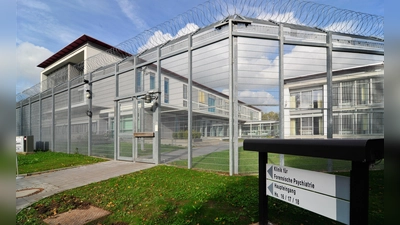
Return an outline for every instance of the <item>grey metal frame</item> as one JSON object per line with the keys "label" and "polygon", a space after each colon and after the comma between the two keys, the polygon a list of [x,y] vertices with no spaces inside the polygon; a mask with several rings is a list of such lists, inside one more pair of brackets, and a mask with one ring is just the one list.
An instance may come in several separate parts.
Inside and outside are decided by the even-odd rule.
{"label": "grey metal frame", "polygon": [[[128,57],[114,64],[114,71],[94,80],[92,78],[94,71],[87,74],[89,82],[87,85],[89,91],[92,92],[92,83],[106,78],[114,76],[115,94],[114,113],[118,112],[118,101],[123,99],[132,98],[143,93],[137,93],[133,96],[119,96],[119,80],[118,75],[128,71],[132,71],[136,74],[137,68],[155,63],[157,66],[156,84],[158,93],[162,90],[161,81],[161,60],[169,58],[182,53],[187,53],[188,57],[188,114],[188,127],[189,131],[193,130],[192,86],[193,82],[192,78],[193,72],[192,52],[197,49],[225,40],[229,41],[229,124],[229,175],[239,174],[238,133],[239,126],[238,117],[238,67],[237,63],[238,57],[238,38],[243,37],[270,40],[277,40],[279,44],[279,95],[282,100],[284,96],[283,90],[284,80],[284,49],[285,44],[326,48],[326,58],[327,86],[329,95],[327,102],[328,106],[325,110],[328,118],[328,127],[327,138],[332,138],[332,70],[332,53],[336,51],[339,52],[351,52],[367,54],[384,55],[384,51],[335,47],[333,44],[332,35],[339,35],[358,38],[363,38],[367,40],[382,41],[361,36],[331,32],[327,32],[312,28],[313,32],[318,32],[326,35],[326,42],[304,42],[289,40],[285,40],[285,36],[283,30],[287,24],[279,23],[275,23],[279,28],[279,35],[273,35],[261,33],[246,33],[234,30],[234,27],[242,21],[235,19],[229,19],[224,23],[216,25],[215,28],[219,29],[224,26],[228,26],[228,35],[222,35],[218,38],[214,38],[193,46],[193,37],[198,31],[198,30],[186,36],[188,42],[187,47],[173,52],[162,55],[161,49],[169,43],[156,47],[157,55],[155,59],[149,60],[143,63],[138,64],[139,55]],[[161,160],[160,148],[161,140],[161,94],[158,94],[158,105],[153,117],[153,128],[155,135],[153,142],[153,157],[154,163],[159,164]],[[67,146],[68,153],[71,153],[71,88],[73,88],[69,80],[67,85],[68,101],[68,123]],[[54,88],[51,89],[52,107],[51,118],[52,122],[51,131],[51,149],[54,149],[55,143],[55,96],[56,92]],[[284,102],[280,101],[279,105],[280,125],[280,137],[284,139]],[[88,116],[88,155],[92,155],[92,118]],[[188,168],[192,168],[192,156],[193,152],[192,143],[192,133],[189,132],[187,143],[188,143]],[[39,138],[42,142],[42,94],[39,94],[40,115],[39,118]],[[126,59],[134,59],[134,66],[121,70],[118,65]],[[118,136],[116,131],[114,134],[114,160],[117,160],[118,149],[117,142]],[[21,111],[21,132],[23,132],[23,101],[16,105]],[[88,110],[92,112],[92,98],[88,99]],[[282,154],[280,160],[280,164],[284,166],[284,158]],[[115,120],[115,130],[119,129],[119,123]],[[29,97],[29,107],[31,111],[31,100]],[[246,20],[241,22],[248,24],[250,22]],[[31,129],[31,120],[29,120],[29,129]],[[134,87],[136,86],[134,78]],[[331,170],[331,163],[329,167]]]}

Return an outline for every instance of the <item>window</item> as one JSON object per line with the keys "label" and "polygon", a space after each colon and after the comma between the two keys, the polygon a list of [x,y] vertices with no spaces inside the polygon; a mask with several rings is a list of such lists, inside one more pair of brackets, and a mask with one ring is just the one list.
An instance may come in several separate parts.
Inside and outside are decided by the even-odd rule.
{"label": "window", "polygon": [[135,84],[135,92],[141,92],[142,90],[142,83],[141,85],[142,81],[141,83],[142,79],[142,71],[138,71],[137,73],[136,71]]}
{"label": "window", "polygon": [[185,84],[183,84],[183,99],[187,99],[188,98],[187,93],[188,95],[187,90],[187,85]]}
{"label": "window", "polygon": [[169,79],[165,77],[164,80],[164,103],[169,103]]}
{"label": "window", "polygon": [[199,90],[198,101],[200,103],[206,104],[205,103],[205,93],[204,92]]}
{"label": "window", "polygon": [[187,100],[183,100],[183,107],[187,107]]}
{"label": "window", "polygon": [[308,118],[301,118],[301,135],[311,135],[312,133],[312,118],[310,117],[306,117]]}
{"label": "window", "polygon": [[306,91],[301,93],[300,108],[312,108],[312,100],[311,91]]}
{"label": "window", "polygon": [[349,114],[345,115],[342,115],[342,125],[341,123],[342,127],[341,134],[353,134],[353,115]]}
{"label": "window", "polygon": [[368,134],[368,124],[369,126],[368,114],[357,114],[357,124],[356,122],[357,130],[357,134]]}
{"label": "window", "polygon": [[316,135],[322,135],[323,133],[323,126],[322,117],[314,117],[313,120],[313,134]]}
{"label": "window", "polygon": [[354,90],[353,87],[353,83],[352,81],[350,82],[343,82],[342,85],[342,105],[353,105],[353,94]]}
{"label": "window", "polygon": [[150,73],[150,90],[155,89],[155,74],[154,73]]}
{"label": "window", "polygon": [[361,81],[357,81],[357,104],[360,105],[364,105],[369,103],[369,84],[368,80],[359,80]]}
{"label": "window", "polygon": [[337,106],[335,107],[339,106],[339,83],[335,83],[333,84],[332,85],[332,106]]}
{"label": "window", "polygon": [[382,112],[376,112],[372,114],[372,133],[377,134],[383,134],[384,132],[384,113]]}
{"label": "window", "polygon": [[291,94],[290,103],[290,107],[293,108],[299,108],[300,106],[300,93],[293,93]]}
{"label": "window", "polygon": [[384,95],[383,88],[383,79],[381,78],[373,78],[372,81],[372,97],[373,103],[383,103]]}
{"label": "window", "polygon": [[291,119],[291,130],[290,134],[293,135],[300,135],[300,128],[301,130],[300,123],[300,118],[294,118],[296,119]]}
{"label": "window", "polygon": [[215,114],[215,96],[211,95],[208,95],[208,107],[209,105],[208,110],[210,112],[214,112]]}
{"label": "window", "polygon": [[323,103],[322,93],[322,89],[318,90],[313,90],[313,108],[322,108],[323,106],[322,101]]}

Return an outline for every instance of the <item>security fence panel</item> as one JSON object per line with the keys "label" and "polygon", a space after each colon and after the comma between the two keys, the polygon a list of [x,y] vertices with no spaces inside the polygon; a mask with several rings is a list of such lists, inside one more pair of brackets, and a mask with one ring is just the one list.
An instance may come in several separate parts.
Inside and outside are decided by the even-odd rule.
{"label": "security fence panel", "polygon": [[[194,134],[199,136],[198,141],[193,143],[193,155],[192,164],[193,168],[197,168],[228,172],[229,168],[229,101],[231,100],[229,94],[230,89],[229,78],[229,63],[230,58],[229,49],[229,40],[227,39],[200,48],[193,51],[193,81],[192,90],[193,126]],[[223,28],[219,30],[201,33],[193,37],[193,45],[196,46],[205,42],[209,39],[215,39],[226,34],[228,28]]]}
{"label": "security fence panel", "polygon": [[21,107],[17,107],[19,108],[16,108],[16,136],[21,136],[22,134],[22,130],[21,126],[22,124],[21,115],[22,111]]}
{"label": "security fence panel", "polygon": [[[327,64],[328,52],[327,48],[310,46],[292,45],[284,45],[284,52],[283,66],[284,80],[284,134],[285,138],[309,138],[313,139],[320,138],[326,138],[328,135],[327,123],[328,119],[327,109],[327,99],[329,95],[327,92]],[[313,160],[308,157],[301,157],[289,155],[284,155],[284,165],[296,167],[301,167],[302,162],[318,171],[327,171],[332,160],[320,159]],[[268,160],[272,163],[280,162],[277,155],[271,155]],[[292,29],[289,33],[284,34],[288,36],[296,36],[296,31]],[[322,34],[315,32],[315,39],[320,40]]]}
{"label": "security fence panel", "polygon": [[[333,117],[332,128],[333,138],[354,138],[359,139],[384,138],[384,84],[383,80],[384,74],[384,67],[383,42],[362,39],[350,36],[338,35],[334,35],[333,40],[333,46],[352,50],[348,52],[340,51],[333,51],[332,56],[333,73],[332,80],[332,111]],[[351,170],[351,164],[333,162],[333,170]],[[384,163],[380,163],[376,168],[383,168]],[[372,51],[368,54],[364,51]]]}
{"label": "security fence panel", "polygon": [[49,150],[54,151],[51,147],[53,143],[52,134],[52,128],[53,124],[52,117],[53,110],[52,101],[52,96],[41,99],[43,100],[42,101],[42,110],[41,108],[42,114],[42,120],[41,124],[42,140],[44,147],[45,150]]}
{"label": "security fence panel", "polygon": [[39,107],[40,107],[39,101],[37,101],[31,103],[31,135],[33,136],[34,142],[34,149],[38,150],[43,148],[40,138],[40,114],[39,116],[40,111]]}
{"label": "security fence panel", "polygon": [[[326,122],[327,120],[325,108],[327,107],[327,102],[323,100],[328,96],[326,82],[327,77],[326,72],[326,64],[327,52],[326,48],[286,45],[285,44],[284,65],[284,75],[285,85],[284,89],[285,117],[284,129],[286,138],[322,138],[327,135]],[[317,80],[314,79],[317,75]]]}
{"label": "security fence panel", "polygon": [[30,117],[30,106],[28,105],[24,105],[22,108],[22,133],[25,137],[25,135],[30,135],[30,123],[29,125]]}
{"label": "security fence panel", "polygon": [[88,128],[89,118],[86,113],[88,109],[88,99],[86,96],[85,85],[80,85],[82,86],[75,87],[71,89],[71,107],[70,105],[71,111],[71,147],[70,152],[75,154],[79,154],[88,155]]}
{"label": "security fence panel", "polygon": [[92,120],[91,155],[96,156],[110,158],[114,158],[114,123],[115,119],[114,112],[115,84],[115,78],[116,77],[112,76],[107,78],[98,80],[95,79],[92,84],[92,98],[91,96],[92,106],[91,110],[92,116]]}
{"label": "security fence panel", "polygon": [[118,95],[119,97],[128,96],[132,96],[135,92],[134,83],[135,85],[135,72],[133,69],[132,61],[127,61],[120,65],[119,68],[120,73],[118,76]]}
{"label": "security fence panel", "polygon": [[[279,137],[279,53],[279,43],[275,40],[265,40],[253,38],[239,37],[237,41],[237,65],[238,77],[237,92],[239,104],[238,109],[239,136],[240,140],[252,138],[274,138]],[[239,173],[256,173],[258,170],[258,154],[253,152],[244,151],[242,147],[242,141],[239,141]],[[272,33],[278,29],[275,27],[264,27],[256,26],[258,31],[268,31]],[[247,32],[246,27],[241,27],[239,31]],[[253,27],[249,26],[248,30],[253,30]]]}
{"label": "security fence panel", "polygon": [[[161,63],[162,68],[161,73],[161,88],[162,92],[161,97],[161,103],[162,107],[161,114],[161,119],[162,123],[161,128],[161,144],[160,148],[161,154],[161,163],[168,163],[180,166],[187,167],[189,143],[188,138],[189,131],[188,120],[188,109],[189,105],[188,90],[188,81],[189,77],[188,68],[188,53],[186,52],[162,60]],[[162,51],[162,53],[167,54],[171,53],[172,49],[178,48],[182,44],[179,42],[167,46]],[[193,142],[196,141],[192,134]],[[183,47],[187,47],[187,41],[186,45]]]}
{"label": "security fence panel", "polygon": [[57,152],[61,152],[68,153],[67,145],[68,137],[68,120],[67,116],[68,110],[67,92],[63,92],[55,95],[55,111],[54,134],[54,138],[55,142],[54,145],[54,149],[53,151]]}

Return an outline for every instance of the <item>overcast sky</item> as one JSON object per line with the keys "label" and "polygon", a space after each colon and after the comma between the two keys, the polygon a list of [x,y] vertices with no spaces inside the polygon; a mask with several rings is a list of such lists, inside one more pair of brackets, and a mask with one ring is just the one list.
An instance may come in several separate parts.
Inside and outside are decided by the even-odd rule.
{"label": "overcast sky", "polygon": [[[44,0],[17,0],[17,36],[16,40],[17,50],[16,94],[34,85],[40,81],[40,69],[37,65],[82,35],[86,34],[114,46],[134,37],[142,32],[165,22],[203,3],[204,0],[93,0],[54,0],[50,1]],[[384,16],[384,6],[382,0],[309,0],[311,1],[335,6],[341,8]]]}

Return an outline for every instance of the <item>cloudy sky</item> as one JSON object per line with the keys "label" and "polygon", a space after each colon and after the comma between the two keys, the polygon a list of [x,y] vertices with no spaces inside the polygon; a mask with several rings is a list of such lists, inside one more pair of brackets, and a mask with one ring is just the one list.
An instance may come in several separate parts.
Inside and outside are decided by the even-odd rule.
{"label": "cloudy sky", "polygon": [[[16,94],[39,82],[41,68],[37,68],[37,65],[82,35],[86,34],[114,46],[136,36],[142,32],[165,22],[205,2],[204,0],[113,0],[54,0],[50,1],[44,0],[17,0],[17,33],[16,37],[17,55]],[[383,0],[309,0],[311,1],[346,9],[384,16],[384,9]]]}

